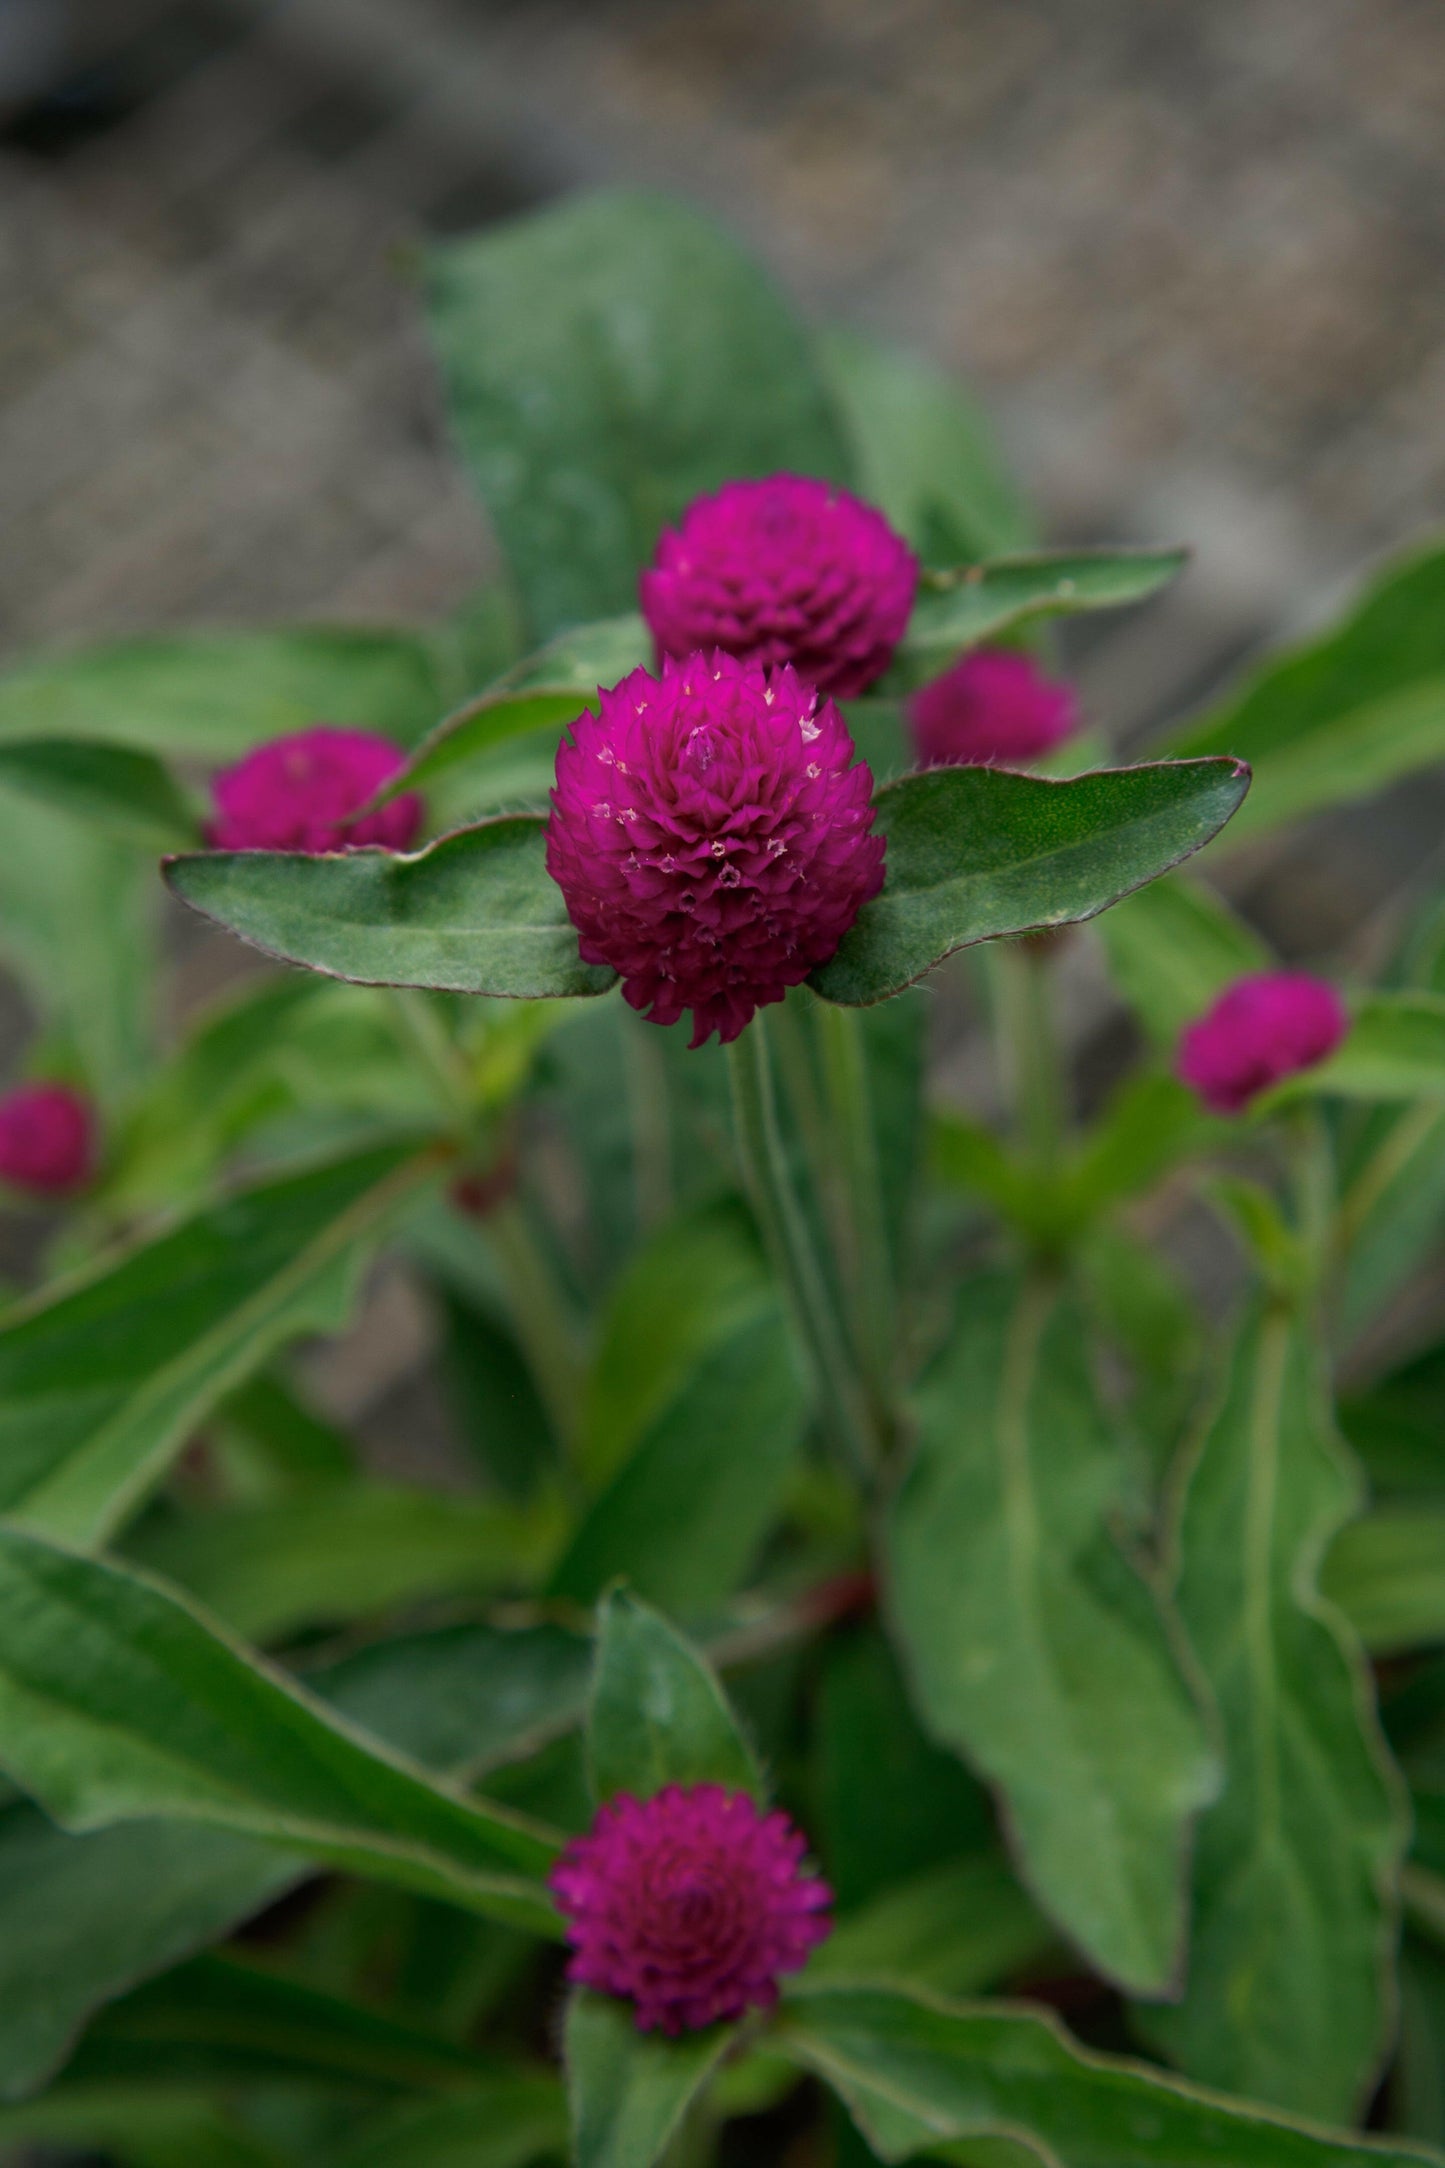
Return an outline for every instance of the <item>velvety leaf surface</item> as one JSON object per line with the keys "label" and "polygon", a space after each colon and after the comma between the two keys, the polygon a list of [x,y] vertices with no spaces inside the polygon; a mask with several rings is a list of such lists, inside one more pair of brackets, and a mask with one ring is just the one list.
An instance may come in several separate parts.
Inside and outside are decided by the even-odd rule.
{"label": "velvety leaf surface", "polygon": [[1095,1399],[1082,1326],[1071,1306],[1043,1285],[1002,1276],[966,1283],[953,1344],[919,1396],[916,1452],[890,1513],[886,1539],[892,1608],[918,1707],[931,1732],[961,1752],[999,1791],[1026,1883],[1048,1912],[1102,1971],[1147,1993],[1167,1988],[1180,1962],[1184,1921],[1182,1878],[1192,1815],[1215,1791],[1218,1776],[1153,1593],[1118,1548],[1110,1525],[1121,1504],[1125,1474],[1116,1430]]}
{"label": "velvety leaf surface", "polygon": [[402,1760],[368,1743],[281,1674],[227,1641],[178,1597],[119,1569],[78,1557],[20,1532],[0,1532],[0,1764],[65,1827],[81,1831],[152,1815],[229,1830],[551,1934],[555,1920],[538,1880],[554,1852],[550,1838],[506,1814],[440,1790]]}
{"label": "velvety leaf surface", "polygon": [[588,1716],[587,1749],[593,1790],[603,1800],[622,1790],[644,1800],[670,1784],[689,1786],[708,1781],[763,1796],[761,1773],[721,1687],[706,1660],[659,1613],[620,1590],[607,1597],[599,1609],[596,1663]]}
{"label": "velvety leaf surface", "polygon": [[1189,756],[1228,752],[1256,766],[1256,784],[1230,842],[1239,842],[1307,813],[1378,790],[1396,778],[1445,758],[1445,549],[1437,543],[1393,565],[1367,590],[1358,609],[1343,625],[1268,662],[1239,693],[1171,737],[1169,751]]}
{"label": "velvety leaf surface", "polygon": [[1374,1719],[1367,1671],[1350,1628],[1318,1594],[1316,1576],[1323,1549],[1358,1502],[1358,1478],[1333,1426],[1320,1357],[1304,1324],[1273,1307],[1247,1319],[1232,1351],[1222,1400],[1190,1474],[1178,1529],[1178,1600],[1194,1651],[1214,1693],[1223,1727],[1228,1783],[1201,1823],[1196,1850],[1190,1966],[1183,2002],[1143,2014],[1142,2027],[1193,2076],[1274,2104],[1338,2121],[1349,2120],[1369,2091],[1391,2020],[1389,1965],[1395,1930],[1394,1882],[1404,1842],[1401,1810]]}
{"label": "velvety leaf surface", "polygon": [[723,2026],[673,2039],[637,2031],[630,2005],[587,1991],[578,1991],[569,2003],[565,2039],[565,2056],[576,2168],[653,2168],[734,2037],[735,2028]]}
{"label": "velvety leaf surface", "polygon": [[170,859],[164,869],[168,884],[186,903],[268,954],[344,980],[529,999],[605,992],[616,974],[582,964],[560,890],[545,871],[545,822],[536,815],[495,818],[444,837],[417,853],[396,855],[370,849],[315,856],[269,852],[207,853]]}
{"label": "velvety leaf surface", "polygon": [[1012,2139],[1045,2168],[1405,2168],[1437,2157],[1409,2146],[1309,2128],[1248,2104],[1201,2092],[1141,2064],[1076,2048],[1053,2020],[1022,2008],[949,2002],[882,1988],[820,1986],[794,1988],[786,2003],[778,2043],[841,2092],[876,2153],[890,2161],[918,2156],[972,2162],[990,2158],[967,2144],[972,2139]]}
{"label": "velvety leaf surface", "polygon": [[1247,769],[1222,763],[1144,765],[1055,781],[986,767],[940,768],[899,779],[877,793],[877,828],[888,838],[887,881],[883,894],[865,906],[836,953],[808,982],[828,1000],[867,1005],[898,992],[956,949],[985,939],[1090,918],[1199,849],[1228,821],[1249,786]]}
{"label": "velvety leaf surface", "polygon": [[774,1301],[702,1358],[681,1391],[651,1424],[613,1480],[585,1513],[553,1577],[552,1593],[591,1604],[612,1579],[624,1575],[644,1597],[684,1617],[704,1617],[721,1606],[745,1575],[776,1516],[800,1449],[810,1403],[783,1315]]}
{"label": "velvety leaf surface", "polygon": [[908,538],[925,562],[947,565],[1029,548],[1032,524],[1027,507],[991,441],[987,419],[959,382],[906,353],[855,334],[834,332],[822,339],[821,356],[828,384],[839,405],[851,446],[856,489]]}
{"label": "velvety leaf surface", "polygon": [[963,566],[954,571],[932,573],[921,592],[898,659],[911,676],[934,675],[947,668],[959,653],[1034,620],[1138,603],[1173,581],[1187,561],[1188,552],[1177,548],[1033,553]]}
{"label": "velvety leaf surface", "polygon": [[113,740],[153,752],[229,760],[259,742],[309,727],[323,717],[377,730],[408,744],[430,728],[454,696],[427,637],[412,631],[305,626],[279,631],[174,634],[108,643],[25,665],[0,679],[0,736]]}
{"label": "velvety leaf surface", "polygon": [[663,525],[675,519],[692,498],[733,478],[789,470],[846,479],[847,453],[804,336],[765,274],[718,228],[682,204],[622,190],[593,194],[434,249],[428,259],[428,304],[456,437],[496,528],[536,634],[633,608],[637,576]]}
{"label": "velvety leaf surface", "polygon": [[99,1542],[134,1510],[208,1409],[289,1338],[309,1330],[338,1328],[348,1314],[358,1248],[436,1167],[430,1157],[391,1147],[353,1155],[238,1194],[54,1294],[43,1293],[0,1324],[0,1506],[10,1517],[71,1542]]}
{"label": "velvety leaf surface", "polygon": [[1123,899],[1097,926],[1113,979],[1153,1040],[1171,1052],[1182,1028],[1204,1013],[1233,979],[1270,968],[1270,954],[1255,932],[1212,890],[1182,877],[1158,881]]}
{"label": "velvety leaf surface", "polygon": [[50,803],[156,851],[180,849],[195,839],[196,821],[187,797],[159,760],[149,753],[105,742],[52,738],[25,739],[0,736],[0,782],[23,795]]}

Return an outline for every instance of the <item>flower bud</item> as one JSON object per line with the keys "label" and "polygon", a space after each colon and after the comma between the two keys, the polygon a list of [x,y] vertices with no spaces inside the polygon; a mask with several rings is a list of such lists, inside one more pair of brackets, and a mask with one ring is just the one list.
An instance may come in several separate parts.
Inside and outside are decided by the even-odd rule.
{"label": "flower bud", "polygon": [[320,726],[261,745],[212,781],[216,813],[207,833],[210,845],[219,850],[270,850],[319,854],[367,844],[404,851],[415,837],[423,813],[421,798],[408,793],[357,819],[357,811],[405,764],[406,754],[388,739],[362,730]]}
{"label": "flower bud", "polygon": [[1229,987],[1205,1014],[1181,1034],[1176,1072],[1213,1113],[1232,1114],[1243,1111],[1254,1098],[1286,1079],[1323,1061],[1340,1043],[1349,1029],[1349,1015],[1338,993],[1328,984],[1303,973],[1264,973],[1242,978]]}

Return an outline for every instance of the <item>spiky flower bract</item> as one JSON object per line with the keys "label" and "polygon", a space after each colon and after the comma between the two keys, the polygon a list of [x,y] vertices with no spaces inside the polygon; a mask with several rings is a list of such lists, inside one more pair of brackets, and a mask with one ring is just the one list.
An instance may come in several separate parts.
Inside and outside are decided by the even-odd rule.
{"label": "spiky flower bract", "polygon": [[886,670],[911,614],[918,578],[918,560],[881,513],[840,487],[786,472],[760,480],[735,482],[692,503],[677,528],[663,531],[651,569],[641,575],[641,608],[663,657],[716,648],[761,665],[792,664],[809,683],[838,698],[856,697]]}
{"label": "spiky flower bract", "polygon": [[621,1793],[599,1810],[589,1832],[566,1846],[549,1883],[568,1924],[572,1981],[633,2002],[638,2029],[677,2034],[741,2016],[749,2007],[771,2008],[780,1976],[798,1970],[830,1930],[828,1886],[804,1868],[805,1839],[781,1811],[763,1813],[747,1794],[704,1783],[690,1788],[670,1785],[645,1802]]}
{"label": "spiky flower bract", "polygon": [[1203,1016],[1183,1031],[1179,1046],[1176,1071],[1212,1111],[1226,1115],[1242,1112],[1255,1098],[1287,1078],[1320,1063],[1341,1043],[1349,1028],[1349,1014],[1339,994],[1327,983],[1301,973],[1262,973],[1236,980]]}
{"label": "spiky flower bract", "polygon": [[0,1181],[37,1195],[60,1196],[85,1186],[95,1171],[96,1150],[95,1118],[89,1099],[59,1083],[34,1083],[17,1087],[0,1098]]}
{"label": "spiky flower bract", "polygon": [[356,846],[378,845],[397,851],[407,849],[421,823],[422,801],[414,794],[402,795],[357,819],[358,810],[403,766],[407,755],[387,738],[366,731],[322,725],[258,746],[237,764],[215,776],[212,787],[216,811],[206,838],[214,848],[228,850],[274,849],[314,855]]}
{"label": "spiky flower bract", "polygon": [[907,702],[906,711],[920,763],[927,766],[950,764],[1018,766],[1041,758],[1074,733],[1080,721],[1074,688],[1045,674],[1030,655],[1012,649],[981,647],[966,654],[947,671],[918,690]]}
{"label": "spiky flower bract", "polygon": [[584,961],[617,969],[629,1004],[662,1025],[692,1010],[694,1047],[716,1030],[723,1042],[736,1038],[754,1014],[831,957],[862,906],[883,886],[885,845],[872,830],[872,781],[835,706],[788,668],[768,671],[718,652],[664,663],[660,677],[640,669],[600,696],[600,713],[580,715],[559,749],[547,841],[547,867],[563,892]]}

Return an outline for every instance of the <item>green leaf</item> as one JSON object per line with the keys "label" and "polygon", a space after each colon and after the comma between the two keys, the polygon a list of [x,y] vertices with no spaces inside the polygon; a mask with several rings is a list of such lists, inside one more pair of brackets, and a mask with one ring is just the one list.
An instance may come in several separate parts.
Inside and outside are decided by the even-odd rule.
{"label": "green leaf", "polygon": [[595,706],[599,688],[609,688],[638,667],[652,665],[655,649],[642,619],[636,613],[568,630],[520,663],[441,722],[416,751],[406,768],[386,786],[386,798],[408,789],[427,789],[434,818],[440,804],[464,803],[476,777],[500,748],[533,731],[551,730],[554,737],[586,707]]}
{"label": "green leaf", "polygon": [[291,1175],[209,1207],[175,1230],[12,1312],[0,1328],[0,1504],[9,1517],[77,1544],[99,1543],[131,1514],[209,1409],[290,1338],[311,1329],[338,1329],[349,1311],[358,1249],[438,1166],[434,1156],[390,1147],[354,1155]]}
{"label": "green leaf", "polygon": [[0,736],[0,782],[21,794],[48,802],[149,848],[162,851],[182,848],[195,839],[196,821],[188,798],[157,758],[134,748],[93,741],[52,738],[23,739]]}
{"label": "green leaf", "polygon": [[526,999],[603,993],[616,981],[612,971],[582,964],[560,891],[545,869],[545,821],[539,816],[497,817],[450,834],[414,854],[395,855],[369,848],[321,856],[268,852],[206,853],[169,859],[164,868],[167,883],[181,899],[267,954],[351,982],[413,986]]}
{"label": "green leaf", "polygon": [[1113,979],[1155,1044],[1171,1052],[1182,1029],[1204,1013],[1234,979],[1269,968],[1271,957],[1261,940],[1212,890],[1182,877],[1157,882],[1126,898],[1100,922],[1099,930]]}
{"label": "green leaf", "polygon": [[342,1625],[432,1597],[491,1594],[532,1584],[556,1547],[555,1514],[526,1513],[492,1500],[378,1483],[329,1486],[279,1503],[211,1511],[142,1527],[125,1548],[135,1563],[178,1584],[241,1636],[263,1642],[289,1639],[304,1628]]}
{"label": "green leaf", "polygon": [[1346,1038],[1327,1060],[1303,1072],[1270,1095],[1269,1106],[1300,1096],[1333,1095],[1364,1099],[1407,1100],[1445,1097],[1445,995],[1413,991],[1369,995],[1358,1006]]}
{"label": "green leaf", "polygon": [[[306,1875],[305,1863],[258,1839],[190,1823],[127,1821],[81,1836],[66,1835],[27,1802],[0,1808],[0,1912],[7,1930],[0,1942],[0,2098],[13,2098],[44,2082],[91,2009],[222,1936]],[[359,1725],[434,1769],[468,1777],[531,1751],[577,1719],[584,1703],[591,1653],[588,1641],[552,1625],[508,1632],[484,1626],[455,1626],[372,1644],[309,1678],[308,1685]]]}
{"label": "green leaf", "polygon": [[597,1655],[587,1725],[588,1760],[594,1793],[603,1801],[621,1790],[645,1800],[669,1784],[688,1786],[707,1781],[762,1796],[762,1775],[707,1660],[657,1612],[621,1590],[606,1597],[599,1609]]}
{"label": "green leaf", "polygon": [[1152,1592],[1120,1551],[1110,1525],[1122,1502],[1125,1474],[1115,1428],[1096,1401],[1082,1326],[1071,1306],[1045,1285],[999,1277],[966,1283],[956,1338],[919,1397],[916,1455],[893,1504],[886,1535],[892,1607],[918,1706],[930,1731],[965,1755],[1001,1793],[1027,1886],[1103,1972],[1149,1994],[1167,1988],[1180,1960],[1184,1924],[1182,1880],[1191,1816],[1216,1790],[1216,1771]]}
{"label": "green leaf", "polygon": [[965,650],[1042,619],[1134,604],[1146,599],[1174,580],[1187,561],[1189,552],[1181,549],[1115,549],[1066,552],[1034,552],[927,574],[897,660],[913,681],[942,672]]}
{"label": "green leaf", "polygon": [[1352,1340],[1379,1314],[1439,1243],[1445,1222],[1445,1107],[1429,1098],[1404,1108],[1386,1104],[1372,1110],[1363,1128],[1358,1154],[1349,1156],[1341,1170],[1341,1195],[1338,1229],[1345,1264],[1338,1308],[1344,1337]]}
{"label": "green leaf", "polygon": [[555,1853],[552,1838],[506,1812],[441,1790],[399,1757],[356,1734],[286,1677],[223,1638],[179,1598],[122,1570],[73,1555],[18,1531],[0,1531],[0,1764],[65,1828],[82,1831],[146,1816],[189,1821],[265,1839],[285,1850],[449,1901],[548,1935],[558,1930],[539,1878]]}
{"label": "green leaf", "polygon": [[[1341,1610],[1371,1655],[1385,1655],[1445,1640],[1445,1510],[1418,1501],[1408,1506],[1378,1509],[1342,1529],[1328,1552],[1322,1579],[1325,1595]],[[1445,1455],[1436,1436],[1436,1481],[1445,1487]]]}
{"label": "green leaf", "polygon": [[1338,1414],[1345,1436],[1364,1462],[1374,1494],[1445,1492],[1445,1344],[1438,1344],[1423,1351],[1366,1389],[1341,1399]]}
{"label": "green leaf", "polygon": [[1250,762],[1257,771],[1248,806],[1230,838],[1233,844],[1330,805],[1353,802],[1404,775],[1445,758],[1445,548],[1436,543],[1386,569],[1341,627],[1266,662],[1241,691],[1173,736],[1168,750],[1189,756],[1227,752]]}
{"label": "green leaf", "polygon": [[831,333],[822,341],[821,356],[851,439],[857,488],[908,538],[927,563],[950,564],[1029,548],[1033,529],[1027,506],[992,445],[987,421],[957,381],[906,353],[851,333]]}
{"label": "green leaf", "polygon": [[1150,1189],[1185,1156],[1211,1140],[1217,1129],[1202,1113],[1198,1098],[1172,1075],[1146,1071],[1129,1078],[1113,1096],[1093,1132],[1087,1138],[1067,1178],[1068,1207],[1079,1222],[1085,1222],[1103,1210]]}
{"label": "green leaf", "polygon": [[[1046,1958],[1058,1939],[1001,1857],[992,1851],[980,1851],[897,1882],[860,1910],[844,1914],[809,1963],[809,1979],[887,1980],[949,1994],[975,1994]],[[870,1782],[866,1770],[859,1773],[860,1786]]]}
{"label": "green leaf", "polygon": [[1005,2157],[974,2149],[977,2141],[1009,2140],[1048,2168],[1296,2168],[1416,2168],[1439,2157],[1412,2147],[1309,2128],[1272,2112],[1201,2092],[1141,2064],[1079,2048],[1050,2017],[1017,2008],[962,2003],[882,1988],[820,1985],[793,1990],[777,2031],[777,2045],[838,2090],[874,2152],[889,2162],[916,2156],[973,2163]]}
{"label": "green leaf", "polygon": [[1321,1353],[1289,1309],[1270,1305],[1246,1320],[1231,1353],[1223,1398],[1198,1452],[1180,1508],[1178,1601],[1191,1642],[1219,1706],[1226,1751],[1228,1785],[1200,1825],[1194,1872],[1194,1919],[1187,1990],[1178,2007],[1142,2013],[1144,2030],[1195,2077],[1284,2107],[1342,2121],[1353,2115],[1373,2082],[1391,2018],[1389,1976],[1395,1929],[1394,1885],[1404,1840],[1400,1807],[1372,1710],[1368,1676],[1352,1633],[1315,1585],[1323,1548],[1357,1504],[1358,1480],[1332,1422]]}
{"label": "green leaf", "polygon": [[446,1325],[441,1364],[457,1429],[490,1483],[517,1501],[531,1499],[556,1469],[559,1456],[555,1431],[520,1344],[501,1305],[483,1306],[452,1287],[437,1290]]}
{"label": "green leaf", "polygon": [[638,2032],[630,2005],[580,1990],[569,2003],[564,2048],[576,2168],[653,2168],[730,2045],[735,2029],[724,2025],[674,2039]]}
{"label": "green leaf", "polygon": [[199,2090],[161,2084],[143,2087],[129,2083],[65,2085],[41,2100],[0,2113],[0,2143],[8,2148],[12,2144],[65,2149],[66,2153],[101,2154],[126,2168],[212,2168],[290,2168],[289,2160],[247,2129],[235,2115]]}
{"label": "green leaf", "polygon": [[788,470],[846,479],[846,451],[803,335],[771,283],[726,234],[683,204],[624,190],[588,195],[431,251],[428,262],[429,308],[457,439],[493,521],[537,634],[633,608],[638,571],[651,554],[660,529],[699,494],[735,478]]}
{"label": "green leaf", "polygon": [[704,1356],[682,1390],[652,1423],[613,1480],[585,1513],[552,1579],[552,1594],[591,1604],[612,1580],[624,1575],[644,1597],[686,1617],[706,1617],[735,1592],[775,1520],[801,1445],[810,1405],[783,1314],[773,1302]]}
{"label": "green leaf", "polygon": [[362,2131],[323,2156],[319,2168],[521,2168],[540,2155],[561,2160],[567,2147],[566,2099],[560,2084],[552,2075],[506,2074],[447,2099],[408,2106],[389,2115],[368,2117]]}
{"label": "green leaf", "polygon": [[257,743],[325,721],[370,727],[409,744],[430,728],[448,702],[449,689],[426,637],[413,631],[304,626],[278,631],[173,634],[111,642],[31,662],[0,678],[0,735],[112,741],[160,754],[222,759],[235,757]]}
{"label": "green leaf", "polygon": [[1228,820],[1248,789],[1248,771],[1230,763],[1161,764],[1094,772],[1068,780],[1044,779],[986,767],[937,768],[887,784],[877,795],[877,829],[888,839],[887,882],[882,894],[864,907],[836,953],[808,982],[825,998],[853,1005],[868,1005],[900,991],[958,948],[983,940],[1090,918],[1202,847]]}

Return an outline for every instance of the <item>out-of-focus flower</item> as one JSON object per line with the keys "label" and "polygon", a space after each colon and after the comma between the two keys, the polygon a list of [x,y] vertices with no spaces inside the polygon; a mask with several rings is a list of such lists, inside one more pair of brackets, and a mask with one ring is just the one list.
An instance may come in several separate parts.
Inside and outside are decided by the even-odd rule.
{"label": "out-of-focus flower", "polygon": [[856,697],[886,669],[907,626],[917,585],[918,560],[880,512],[846,491],[816,479],[780,473],[762,480],[735,482],[691,504],[678,527],[662,533],[652,567],[641,576],[641,607],[663,657],[716,648],[761,665],[791,664],[809,683],[838,698]]}
{"label": "out-of-focus flower", "polygon": [[830,1931],[828,1886],[804,1869],[805,1840],[782,1812],[763,1813],[746,1794],[707,1784],[686,1788],[671,1785],[643,1803],[624,1793],[600,1809],[589,1832],[567,1846],[549,1878],[573,1946],[568,1976],[577,1983],[633,2001],[638,2028],[676,2035],[774,2004],[779,1976],[796,1971]]}
{"label": "out-of-focus flower", "polygon": [[1305,973],[1264,973],[1242,978],[1229,987],[1205,1014],[1182,1032],[1176,1071],[1212,1111],[1223,1114],[1239,1113],[1255,1098],[1288,1077],[1322,1062],[1344,1039],[1351,1020],[1335,988]]}
{"label": "out-of-focus flower", "polygon": [[37,1195],[60,1196],[84,1187],[96,1170],[96,1131],[90,1100],[61,1084],[37,1083],[17,1087],[0,1098],[0,1181]]}
{"label": "out-of-focus flower", "polygon": [[364,730],[319,726],[261,745],[212,781],[216,813],[208,829],[208,843],[220,850],[262,849],[317,854],[369,844],[404,851],[414,838],[422,816],[422,801],[408,793],[357,820],[357,811],[403,766],[407,755],[389,740]]}
{"label": "out-of-focus flower", "polygon": [[1081,719],[1073,686],[1047,676],[1029,655],[1012,649],[983,647],[965,654],[955,665],[912,695],[905,708],[921,765],[1021,765],[1046,755],[1075,732]]}
{"label": "out-of-focus flower", "polygon": [[767,671],[718,652],[664,663],[660,678],[639,669],[601,697],[600,713],[580,715],[559,750],[547,842],[547,867],[562,889],[584,961],[617,969],[629,1004],[664,1025],[692,1010],[695,1047],[716,1030],[724,1043],[738,1036],[758,1007],[775,1001],[833,954],[860,908],[883,887],[885,842],[872,834],[871,780],[836,707],[788,668]]}

